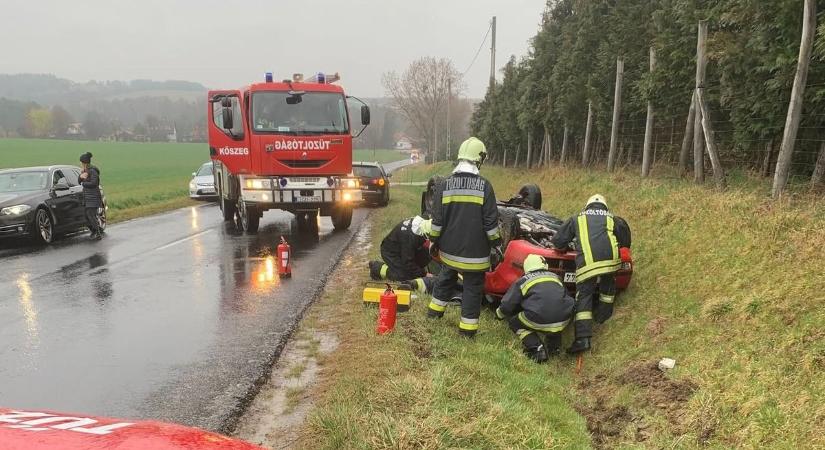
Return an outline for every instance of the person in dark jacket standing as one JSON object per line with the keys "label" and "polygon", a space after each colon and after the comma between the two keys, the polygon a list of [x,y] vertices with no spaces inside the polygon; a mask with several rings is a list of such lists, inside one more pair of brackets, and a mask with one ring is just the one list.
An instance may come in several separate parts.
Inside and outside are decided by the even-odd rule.
{"label": "person in dark jacket standing", "polygon": [[481,140],[471,137],[461,144],[458,153],[458,163],[452,174],[435,188],[432,211],[431,242],[433,253],[437,252],[443,267],[437,277],[428,311],[428,317],[439,318],[443,316],[449,299],[456,290],[459,272],[463,277],[463,291],[459,329],[462,335],[472,337],[477,333],[486,271],[491,267],[490,258],[492,248],[500,251],[501,240],[498,223],[498,213],[494,191],[489,181],[479,175],[479,169],[486,157],[486,148]]}
{"label": "person in dark jacket standing", "polygon": [[597,193],[589,198],[584,210],[564,223],[552,240],[552,244],[559,249],[566,249],[575,237],[576,263],[576,300],[574,321],[575,329],[575,340],[567,351],[572,354],[584,351],[591,347],[592,329],[594,317],[594,297],[598,287],[599,299],[595,309],[595,320],[599,323],[606,321],[612,314],[615,295],[615,272],[620,269],[619,242],[626,242],[629,247],[630,234],[625,221],[616,218],[609,212],[605,198]]}
{"label": "person in dark jacket standing", "polygon": [[99,169],[91,164],[92,153],[86,152],[80,156],[80,160],[82,167],[82,171],[80,175],[81,184],[83,188],[83,196],[86,220],[91,233],[90,238],[94,240],[100,240],[103,236],[98,216],[98,210],[102,205],[102,199],[99,186],[100,184],[100,173]]}
{"label": "person in dark jacket standing", "polygon": [[386,235],[382,241],[380,249],[382,260],[369,261],[370,276],[374,280],[389,280],[403,282],[410,281],[415,289],[421,292],[431,292],[433,283],[432,278],[427,276],[427,266],[431,260],[428,249],[425,247],[426,235],[430,233],[430,221],[420,216],[416,216],[403,220],[392,229],[390,233]]}
{"label": "person in dark jacket standing", "polygon": [[[561,333],[569,323],[573,314],[574,300],[568,293],[558,276],[549,271],[545,260],[538,255],[530,254],[525,259],[523,263],[525,275],[510,286],[496,312],[497,319],[507,319],[510,328],[521,340],[526,355],[538,363],[546,362],[548,357],[559,353],[561,345]],[[546,346],[541,337],[542,333],[546,338]]]}

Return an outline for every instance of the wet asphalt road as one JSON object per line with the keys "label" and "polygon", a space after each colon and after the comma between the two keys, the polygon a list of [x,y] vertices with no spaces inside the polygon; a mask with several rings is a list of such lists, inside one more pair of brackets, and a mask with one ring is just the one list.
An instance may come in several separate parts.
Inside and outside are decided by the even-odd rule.
{"label": "wet asphalt road", "polygon": [[[299,232],[291,214],[276,210],[265,212],[257,235],[242,234],[221,220],[219,209],[209,204],[109,226],[105,240],[90,243],[83,235],[63,239],[48,248],[22,247],[0,250],[0,407],[45,409],[121,417],[161,419],[226,432],[265,377],[302,313],[323,287],[323,282],[369,212],[366,208],[355,211],[350,231],[333,232],[329,218],[321,218],[318,232]],[[293,278],[282,281],[273,269],[271,257],[282,234],[293,246]]]}

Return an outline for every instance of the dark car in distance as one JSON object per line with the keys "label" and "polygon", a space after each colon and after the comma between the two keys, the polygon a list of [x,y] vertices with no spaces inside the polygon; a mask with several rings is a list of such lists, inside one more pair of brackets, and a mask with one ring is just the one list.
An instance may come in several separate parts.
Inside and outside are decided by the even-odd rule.
{"label": "dark car in distance", "polygon": [[[74,166],[43,166],[0,170],[0,237],[23,237],[30,236],[43,243],[51,243],[57,235],[74,232],[86,228],[85,212],[83,202],[83,189],[79,179],[81,168]],[[104,206],[98,210],[98,218],[102,230],[106,225],[106,201],[101,188],[101,194]]]}
{"label": "dark car in distance", "polygon": [[383,166],[377,162],[353,162],[353,175],[359,178],[361,192],[365,203],[372,203],[381,206],[386,206],[390,200],[390,194],[389,179],[392,174],[387,174]]}

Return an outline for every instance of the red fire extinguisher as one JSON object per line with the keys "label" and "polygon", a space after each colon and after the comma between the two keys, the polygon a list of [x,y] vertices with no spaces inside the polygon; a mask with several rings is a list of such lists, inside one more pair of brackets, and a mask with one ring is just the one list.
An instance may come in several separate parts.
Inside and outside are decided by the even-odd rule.
{"label": "red fire extinguisher", "polygon": [[280,277],[285,278],[291,277],[291,248],[283,236],[282,235],[280,244],[277,247],[277,256],[278,272]]}
{"label": "red fire extinguisher", "polygon": [[396,322],[397,308],[397,296],[394,292],[389,284],[387,284],[387,288],[380,297],[377,326],[376,331],[379,334],[385,334],[393,330]]}

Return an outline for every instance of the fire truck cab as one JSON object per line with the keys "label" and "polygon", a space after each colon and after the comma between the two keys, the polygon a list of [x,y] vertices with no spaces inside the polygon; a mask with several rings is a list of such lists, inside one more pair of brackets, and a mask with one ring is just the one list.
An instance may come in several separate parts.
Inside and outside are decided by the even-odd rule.
{"label": "fire truck cab", "polygon": [[[269,209],[279,209],[295,213],[300,228],[316,226],[318,215],[331,216],[335,230],[348,228],[351,222],[353,206],[361,200],[359,180],[352,175],[352,139],[358,136],[370,122],[370,109],[359,99],[346,95],[340,86],[332,84],[339,79],[338,75],[326,76],[322,72],[305,81],[300,73],[291,78],[274,83],[271,73],[267,73],[265,82],[252,84],[239,90],[213,90],[208,92],[208,134],[210,154],[214,164],[215,187],[224,220],[235,220],[244,231],[256,232],[263,212]],[[350,99],[360,102],[361,130],[353,137],[348,104]]]}

